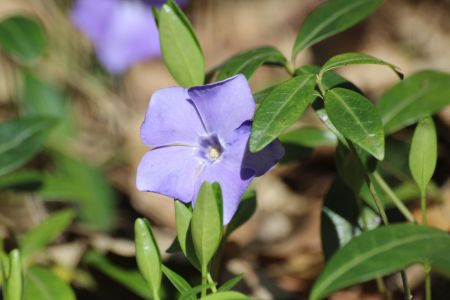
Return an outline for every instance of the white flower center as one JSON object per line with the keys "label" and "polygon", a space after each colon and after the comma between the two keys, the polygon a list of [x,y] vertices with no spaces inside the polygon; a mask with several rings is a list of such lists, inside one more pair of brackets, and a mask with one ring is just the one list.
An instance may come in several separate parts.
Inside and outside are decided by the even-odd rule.
{"label": "white flower center", "polygon": [[221,154],[221,150],[217,146],[213,146],[208,149],[208,156],[211,160],[215,160],[219,158]]}

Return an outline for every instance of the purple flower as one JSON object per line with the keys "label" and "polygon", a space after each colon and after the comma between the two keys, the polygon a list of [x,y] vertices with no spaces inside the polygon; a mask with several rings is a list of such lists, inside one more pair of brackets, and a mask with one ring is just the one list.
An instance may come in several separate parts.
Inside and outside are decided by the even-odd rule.
{"label": "purple flower", "polygon": [[143,143],[155,149],[146,153],[139,164],[137,172],[137,190],[163,194],[187,203],[195,201],[201,184],[205,181],[219,183],[222,189],[224,210],[224,223],[227,224],[235,213],[242,195],[254,177],[264,174],[283,156],[284,150],[277,140],[258,153],[251,153],[248,149],[248,142],[251,130],[251,122],[255,109],[253,97],[247,81],[243,75],[238,75],[220,82],[189,88],[173,87],[160,90],[153,94],[141,130],[141,136]]}
{"label": "purple flower", "polygon": [[[72,21],[93,43],[95,47],[98,59],[109,72],[115,74],[121,74],[133,65],[137,63],[151,58],[160,57],[159,33],[152,14],[151,5],[161,6],[165,1],[157,0],[77,0],[71,14]],[[179,4],[184,4],[185,0]]]}

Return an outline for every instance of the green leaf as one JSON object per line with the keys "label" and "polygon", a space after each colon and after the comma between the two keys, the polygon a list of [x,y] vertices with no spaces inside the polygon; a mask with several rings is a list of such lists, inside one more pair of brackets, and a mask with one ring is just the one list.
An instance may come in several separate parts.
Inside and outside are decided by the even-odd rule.
{"label": "green leaf", "polygon": [[315,79],[313,75],[300,75],[278,85],[270,93],[260,105],[255,113],[249,145],[252,152],[256,152],[261,150],[281,134],[298,119],[315,97],[314,89],[315,83]]}
{"label": "green leaf", "polygon": [[261,47],[252,49],[238,54],[232,57],[223,63],[217,68],[218,72],[216,78],[217,82],[228,78],[234,75],[241,74],[245,75],[246,79],[250,79],[257,69],[264,64],[277,65],[284,66],[286,63],[286,59],[282,53],[275,48],[271,47]]}
{"label": "green leaf", "polygon": [[55,200],[59,201],[64,200],[71,201],[75,203],[79,206],[81,219],[97,230],[101,230],[105,231],[111,228],[114,223],[116,212],[116,197],[107,180],[100,170],[81,161],[76,160],[63,155],[55,154],[53,155],[55,167],[54,170],[44,175],[44,187],[38,192],[45,200]]}
{"label": "green leaf", "polygon": [[202,298],[202,300],[247,300],[251,299],[247,296],[243,294],[233,291],[226,291],[224,292],[218,292],[214,294],[212,294]]}
{"label": "green leaf", "polygon": [[3,290],[5,300],[21,300],[23,291],[23,278],[22,269],[21,256],[19,250],[15,249],[10,252],[9,257],[9,266],[8,275],[5,280],[4,291]]}
{"label": "green leaf", "polygon": [[41,267],[35,267],[30,268],[27,272],[26,277],[26,286],[24,300],[52,300],[56,299],[61,300],[75,300],[76,298],[74,293],[68,284],[66,284],[63,280],[48,269]]}
{"label": "green leaf", "polygon": [[414,224],[399,224],[385,226],[366,232],[355,238],[337,252],[329,261],[314,285],[309,300],[315,300],[322,299],[334,291],[395,272],[415,263],[419,263],[426,259],[433,261],[433,257],[443,255],[450,251],[450,237],[446,232]]}
{"label": "green leaf", "polygon": [[94,251],[89,251],[84,255],[83,261],[89,265],[94,267],[103,273],[116,281],[137,295],[145,299],[151,298],[150,290],[148,288],[144,278],[141,273],[137,270],[126,270],[119,267],[110,262],[106,257],[101,254]]}
{"label": "green leaf", "polygon": [[199,264],[198,259],[196,255],[192,238],[191,222],[192,216],[192,209],[185,204],[175,199],[175,211],[176,223],[177,235],[178,243],[184,255],[187,257],[191,264],[197,268],[199,268]]}
{"label": "green leaf", "polygon": [[186,249],[187,237],[190,226],[190,224],[192,217],[192,210],[187,206],[183,203],[181,201],[175,200],[175,215],[177,235],[178,240],[181,248],[184,254],[187,254]]}
{"label": "green leaf", "polygon": [[202,52],[192,31],[186,24],[187,21],[179,16],[172,6],[164,4],[159,14],[159,28],[161,49],[164,61],[169,71],[175,80],[183,87],[188,87],[203,84],[205,75],[204,70],[205,63]]}
{"label": "green leaf", "polygon": [[200,293],[203,289],[207,290],[213,286],[213,284],[202,284],[204,285],[199,285],[194,287],[189,291],[184,293],[180,296],[178,300],[186,300],[194,298],[196,298],[196,295]]}
{"label": "green leaf", "polygon": [[366,98],[360,94],[353,91],[341,88],[335,88],[328,91],[325,96],[325,109],[331,121],[338,130],[347,138],[371,154],[379,160],[383,160],[384,156],[384,139],[383,128],[380,117],[375,106]]}
{"label": "green leaf", "polygon": [[31,63],[39,59],[42,54],[47,43],[47,39],[44,31],[40,23],[36,19],[23,16],[13,16],[3,20],[0,24],[0,48],[20,62],[27,64]]}
{"label": "green leaf", "polygon": [[184,293],[191,290],[192,288],[190,284],[182,277],[164,265],[162,265],[162,270],[164,274],[178,291],[181,293]]}
{"label": "green leaf", "polygon": [[94,267],[103,273],[127,288],[131,291],[145,299],[152,298],[146,282],[139,271],[135,270],[127,270],[119,267],[110,262],[106,257],[99,253],[93,251],[89,251],[84,255],[83,261],[89,265]]}
{"label": "green leaf", "polygon": [[331,36],[347,29],[358,23],[371,14],[383,1],[381,0],[356,0],[352,1],[344,0],[330,0],[321,5],[317,8],[306,18],[301,27],[296,39],[293,50],[293,56],[296,56],[300,51],[317,43]]}
{"label": "green leaf", "polygon": [[43,249],[50,243],[64,232],[67,227],[71,224],[75,216],[74,211],[67,209],[54,213],[37,226],[28,232],[20,239],[21,253],[24,258],[29,256]]}
{"label": "green leaf", "polygon": [[423,195],[426,191],[427,186],[431,179],[436,167],[437,159],[437,138],[435,126],[431,117],[424,117],[418,124],[414,133],[409,154],[409,165],[412,176],[419,187]]}
{"label": "green leaf", "polygon": [[28,191],[35,191],[41,188],[43,184],[43,173],[35,171],[16,171],[16,172],[1,176],[0,177],[0,190]]}
{"label": "green leaf", "polygon": [[223,232],[223,226],[222,199],[220,186],[216,183],[211,184],[205,181],[201,186],[198,196],[195,203],[191,224],[192,233],[192,237],[196,254],[201,266],[202,273],[204,274],[209,264],[220,244]]}
{"label": "green leaf", "polygon": [[158,295],[160,290],[162,274],[161,265],[161,259],[158,247],[154,238],[151,228],[151,226],[147,220],[143,219],[137,219],[135,223],[135,234],[136,256],[137,263],[140,271],[150,288],[152,295]]}
{"label": "green leaf", "polygon": [[428,70],[416,73],[403,80],[384,93],[379,102],[378,106],[380,114],[382,118],[386,134],[394,132],[416,122],[422,118],[438,111],[450,104],[450,74],[437,71]]}
{"label": "green leaf", "polygon": [[337,55],[328,60],[323,66],[318,77],[322,77],[324,73],[342,67],[349,65],[364,64],[374,64],[388,66],[402,79],[403,75],[396,66],[374,57],[363,53],[349,52],[350,53],[345,53]]}
{"label": "green leaf", "polygon": [[20,167],[34,157],[41,149],[46,136],[55,123],[54,119],[43,117],[32,117],[26,118],[16,119],[0,124],[0,175],[6,174]]}
{"label": "green leaf", "polygon": [[229,235],[235,230],[247,222],[252,216],[256,210],[257,207],[256,194],[253,190],[245,193],[241,200],[238,208],[235,214],[232,219],[228,225],[226,230],[226,234]]}
{"label": "green leaf", "polygon": [[312,127],[303,127],[298,129],[288,132],[284,134],[279,137],[280,141],[284,144],[285,143],[299,145],[313,148],[321,146],[337,146],[337,139],[335,135],[330,131]]}
{"label": "green leaf", "polygon": [[229,291],[230,290],[235,286],[242,280],[243,276],[244,275],[239,275],[230,279],[221,285],[218,289],[219,292]]}

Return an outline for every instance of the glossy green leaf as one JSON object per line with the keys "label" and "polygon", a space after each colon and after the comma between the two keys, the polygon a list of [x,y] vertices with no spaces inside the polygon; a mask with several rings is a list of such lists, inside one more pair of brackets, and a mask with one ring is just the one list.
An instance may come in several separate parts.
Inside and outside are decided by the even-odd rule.
{"label": "glossy green leaf", "polygon": [[184,293],[191,290],[192,288],[190,284],[182,277],[164,265],[162,265],[162,270],[164,274],[178,291],[181,293]]}
{"label": "glossy green leaf", "polygon": [[75,300],[76,298],[74,293],[68,284],[66,284],[63,280],[48,269],[42,267],[38,267],[34,266],[29,269],[26,274],[26,287],[25,291],[24,300],[52,300],[56,299],[61,300]]}
{"label": "glossy green leaf", "polygon": [[212,184],[205,182],[201,186],[195,204],[191,223],[192,235],[195,250],[201,266],[202,273],[206,273],[207,267],[218,248],[220,244],[223,232],[223,227],[222,198],[220,186],[216,183]]}
{"label": "glossy green leaf", "polygon": [[293,57],[302,50],[315,44],[333,35],[343,31],[358,23],[371,14],[383,1],[381,0],[356,0],[352,1],[344,0],[329,0],[314,10],[304,21],[300,29],[295,42],[293,50]]}
{"label": "glossy green leaf", "polygon": [[366,98],[360,94],[353,91],[341,88],[335,88],[328,91],[325,96],[325,109],[331,121],[338,130],[347,138],[371,154],[379,160],[383,160],[384,156],[384,139],[383,128],[380,117],[375,106]]}
{"label": "glossy green leaf", "polygon": [[385,226],[366,232],[355,238],[337,252],[329,261],[314,285],[309,300],[320,300],[336,290],[347,287],[395,272],[415,263],[419,263],[426,259],[433,261],[433,257],[450,253],[450,237],[446,232],[414,224],[400,224]]}
{"label": "glossy green leaf", "polygon": [[202,52],[190,27],[185,24],[186,20],[182,19],[176,11],[170,5],[164,4],[159,14],[159,22],[160,44],[164,62],[174,79],[183,87],[188,87],[203,84],[205,75],[204,70],[205,63]]}
{"label": "glossy green leaf", "polygon": [[28,64],[37,60],[42,54],[47,43],[47,39],[44,30],[39,22],[33,18],[22,16],[12,16],[0,22],[0,48],[8,54],[12,56],[20,62]]}
{"label": "glossy green leaf", "polygon": [[409,165],[412,176],[419,187],[422,193],[425,193],[427,186],[431,179],[435,170],[437,161],[437,138],[435,126],[431,117],[426,117],[419,122],[416,128],[412,139],[410,152],[409,155]]}
{"label": "glossy green leaf", "polygon": [[28,191],[35,191],[41,188],[43,184],[43,175],[41,172],[33,171],[15,171],[17,172],[10,173],[6,175],[0,176],[0,190]]}
{"label": "glossy green leaf", "polygon": [[261,150],[281,134],[298,119],[315,97],[314,89],[315,83],[315,79],[313,75],[300,75],[280,84],[272,90],[258,108],[255,114],[252,129],[249,145],[252,152],[256,152]]}
{"label": "glossy green leaf", "polygon": [[230,279],[221,285],[218,289],[218,291],[222,292],[231,290],[232,289],[242,280],[243,276],[244,275],[239,275]]}
{"label": "glossy green leaf", "polygon": [[220,292],[213,294],[207,296],[202,298],[202,300],[247,300],[251,299],[247,296],[238,292],[230,291],[226,291],[224,292]]}
{"label": "glossy green leaf", "polygon": [[54,119],[43,117],[32,117],[26,118],[16,119],[0,124],[0,176],[8,173],[20,167],[34,157],[41,149],[44,141],[51,128],[53,127],[55,123]]}
{"label": "glossy green leaf", "polygon": [[226,61],[220,66],[216,69],[218,70],[216,78],[217,81],[223,80],[230,77],[234,75],[241,74],[245,75],[247,79],[250,79],[257,69],[264,64],[278,65],[283,66],[286,64],[286,59],[282,53],[275,48],[271,47],[261,47],[253,49],[237,54]]}
{"label": "glossy green leaf", "polygon": [[9,257],[9,265],[7,275],[4,286],[3,294],[5,300],[22,300],[23,291],[24,287],[23,280],[23,273],[22,269],[21,256],[19,250],[15,249],[10,252]]}
{"label": "glossy green leaf", "polygon": [[20,244],[21,252],[23,257],[27,257],[43,249],[50,243],[63,233],[65,230],[72,222],[75,217],[74,211],[67,209],[52,214],[46,219],[44,221],[28,232],[20,239]]}
{"label": "glossy green leaf", "polygon": [[378,107],[384,126],[386,134],[396,131],[414,123],[424,117],[432,114],[440,110],[444,107],[450,104],[450,73],[428,70],[416,73],[403,80],[384,93],[379,102]]}
{"label": "glossy green leaf", "polygon": [[89,251],[84,255],[83,261],[89,265],[94,267],[106,275],[130,290],[137,295],[138,295],[145,299],[150,299],[151,295],[145,280],[139,271],[135,270],[130,270],[124,269],[115,265],[109,261],[106,257],[99,253],[93,251]]}
{"label": "glossy green leaf", "polygon": [[105,231],[111,228],[115,221],[116,211],[116,197],[107,180],[100,170],[83,162],[61,155],[54,154],[53,157],[55,166],[54,170],[45,174],[44,179],[44,187],[38,192],[45,200],[55,200],[59,201],[63,200],[75,202],[79,209],[80,219],[96,229]]}
{"label": "glossy green leaf", "polygon": [[135,234],[136,256],[137,263],[140,271],[150,288],[152,295],[156,295],[159,294],[161,283],[162,274],[161,259],[158,247],[153,235],[151,228],[151,226],[147,220],[143,219],[137,219],[135,222]]}
{"label": "glossy green leaf", "polygon": [[229,235],[235,230],[247,222],[253,215],[257,208],[256,193],[253,191],[247,191],[242,198],[238,208],[232,219],[228,225],[226,230],[226,234]]}
{"label": "glossy green leaf", "polygon": [[382,65],[387,66],[393,70],[402,80],[403,74],[399,71],[398,67],[395,66],[389,63],[364,53],[348,52],[350,53],[345,53],[337,55],[328,60],[323,66],[318,77],[322,77],[324,73],[342,67],[349,65],[370,64]]}
{"label": "glossy green leaf", "polygon": [[303,127],[298,129],[288,132],[280,136],[279,138],[282,143],[294,144],[313,148],[321,146],[337,146],[337,139],[335,135],[330,131],[317,128],[313,127]]}

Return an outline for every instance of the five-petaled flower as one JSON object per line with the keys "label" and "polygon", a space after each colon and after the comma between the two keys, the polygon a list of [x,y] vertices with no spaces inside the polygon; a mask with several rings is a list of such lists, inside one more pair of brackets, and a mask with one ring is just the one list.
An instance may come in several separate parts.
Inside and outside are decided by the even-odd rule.
{"label": "five-petaled flower", "polygon": [[[160,6],[166,1],[158,0],[77,0],[72,10],[71,15],[72,22],[91,40],[94,45],[98,59],[108,72],[114,74],[118,74],[122,73],[135,64],[151,58],[160,57],[159,35],[155,21],[152,14],[151,5]],[[185,4],[188,0],[178,0],[179,5]]]}
{"label": "five-petaled flower", "polygon": [[242,195],[254,177],[264,174],[283,156],[284,150],[279,141],[275,141],[258,153],[251,153],[248,149],[248,142],[251,130],[251,122],[255,109],[254,100],[246,78],[241,74],[223,81],[189,88],[171,87],[156,91],[151,99],[141,130],[141,138],[144,144],[154,148],[145,154],[137,169],[137,190],[163,194],[187,203],[194,202],[200,187],[204,181],[217,182],[221,185],[223,198],[224,223],[228,224],[237,209]]}

